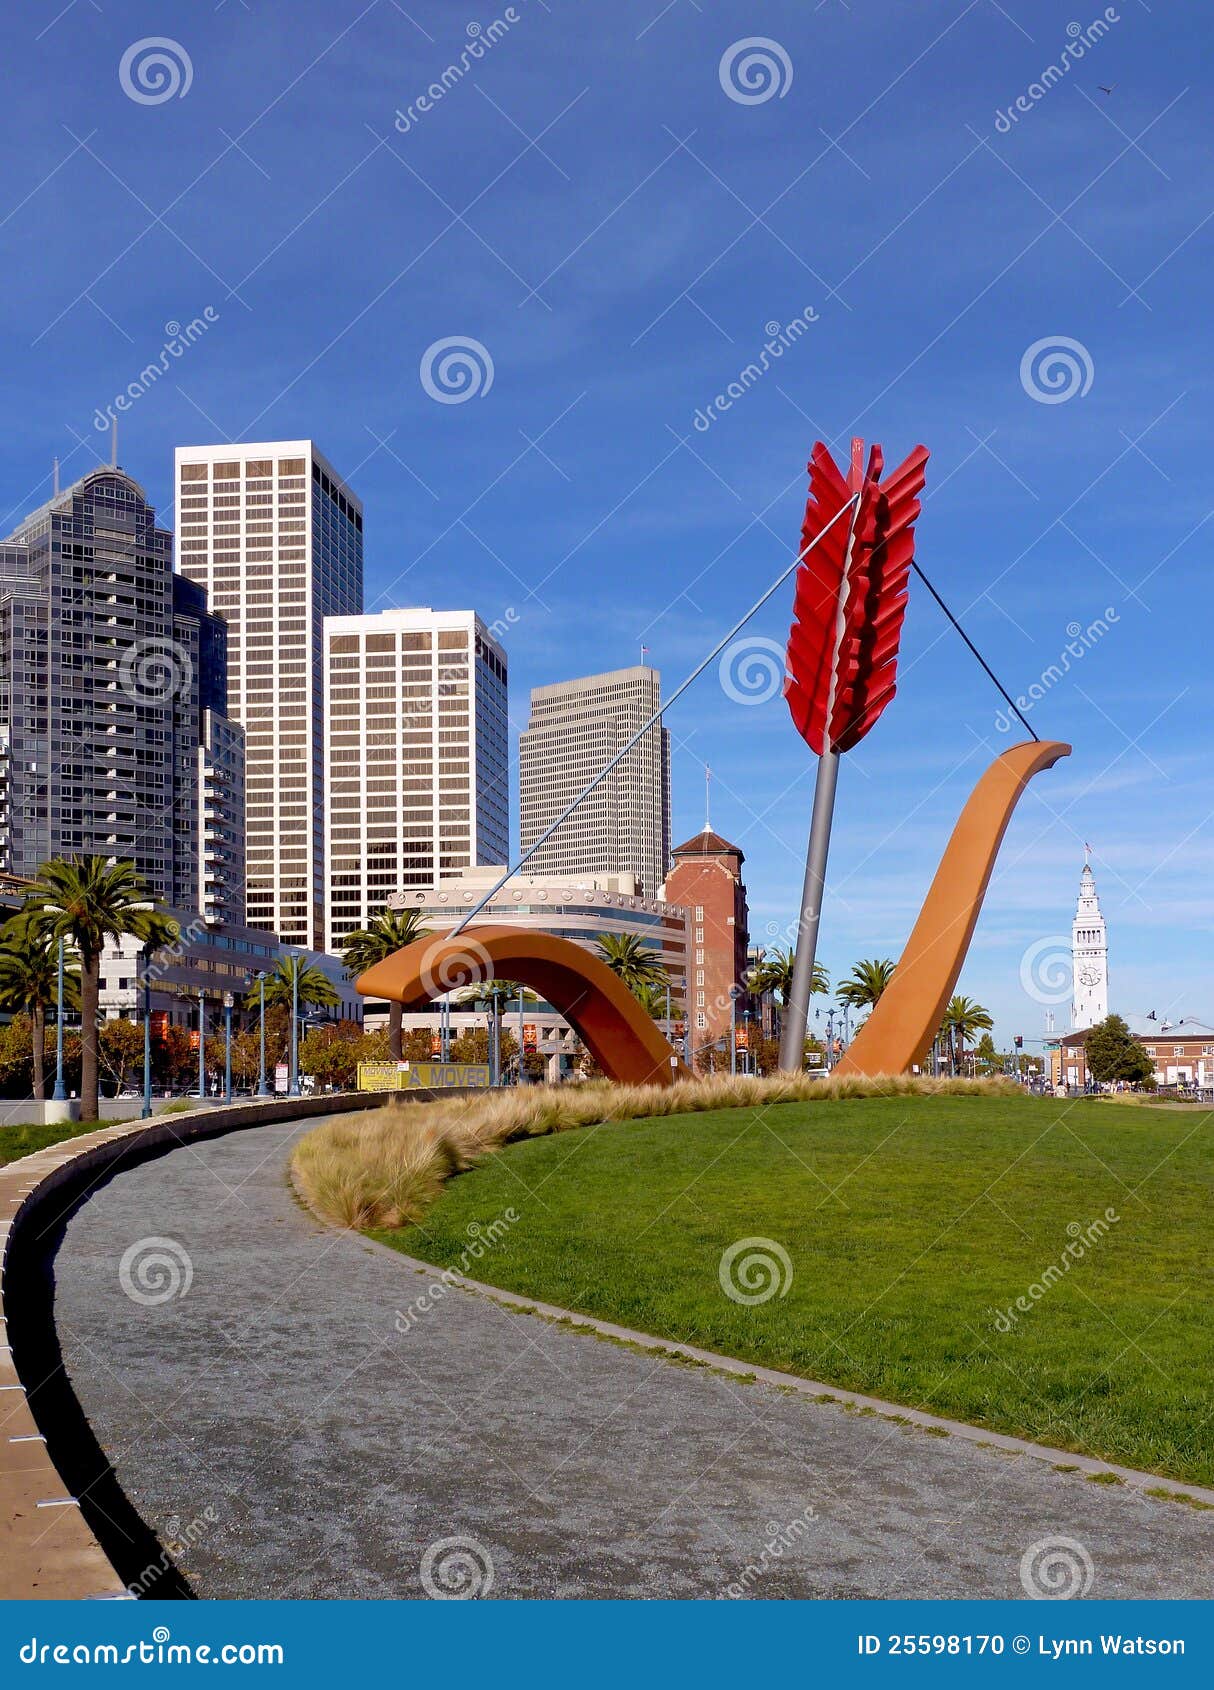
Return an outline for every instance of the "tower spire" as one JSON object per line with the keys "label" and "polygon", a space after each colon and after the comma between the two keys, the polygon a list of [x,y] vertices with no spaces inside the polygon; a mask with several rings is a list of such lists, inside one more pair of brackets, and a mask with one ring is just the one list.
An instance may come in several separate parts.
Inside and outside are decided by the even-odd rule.
{"label": "tower spire", "polygon": [[705,764],[705,818],[704,831],[707,835],[711,830],[710,811],[710,794],[711,772],[709,765]]}

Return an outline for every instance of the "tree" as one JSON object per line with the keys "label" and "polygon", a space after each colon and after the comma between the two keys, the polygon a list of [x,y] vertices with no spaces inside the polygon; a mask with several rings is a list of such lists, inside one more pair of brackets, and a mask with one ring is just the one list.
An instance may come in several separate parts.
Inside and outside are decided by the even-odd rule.
{"label": "tree", "polygon": [[362,1035],[358,1023],[342,1021],[338,1023],[311,1029],[300,1045],[299,1058],[301,1072],[311,1074],[319,1084],[331,1087],[349,1087],[357,1074],[358,1048]]}
{"label": "tree", "polygon": [[605,934],[595,943],[600,958],[631,992],[636,993],[641,986],[665,986],[668,977],[666,967],[659,953],[644,944],[640,936],[626,933]]}
{"label": "tree", "polygon": [[144,1035],[142,1026],[131,1020],[122,1017],[102,1021],[99,1031],[99,1060],[114,1082],[115,1094],[125,1089],[129,1071],[138,1064],[142,1064],[144,1048]]}
{"label": "tree", "polygon": [[[290,1010],[294,996],[301,1008],[309,1004],[319,1007],[330,1007],[340,1002],[339,993],[318,965],[307,962],[302,955],[290,954],[281,957],[275,969],[265,982],[265,1002],[267,1006],[281,1006]],[[293,993],[293,981],[296,985]]]}
{"label": "tree", "polygon": [[1098,1083],[1105,1084],[1120,1080],[1136,1084],[1150,1083],[1154,1078],[1154,1065],[1144,1046],[1130,1031],[1126,1022],[1120,1015],[1110,1014],[1106,1019],[1089,1029],[1084,1042],[1087,1070]]}
{"label": "tree", "polygon": [[[764,954],[751,972],[747,983],[751,992],[758,996],[771,992],[778,995],[782,1003],[786,1005],[790,995],[795,957],[792,948],[782,951],[777,947],[769,954]],[[824,995],[830,991],[830,983],[826,968],[815,960],[811,984],[811,995]]]}
{"label": "tree", "polygon": [[[633,988],[634,994],[641,1006],[655,1022],[665,1022],[668,1001],[665,983],[659,984],[648,980]],[[671,1022],[678,1016],[678,1006],[671,1000],[670,1005]]]}
{"label": "tree", "polygon": [[197,1057],[191,1046],[189,1033],[183,1028],[170,1025],[152,1034],[152,1069],[155,1082],[166,1089],[173,1089],[197,1070]]}
{"label": "tree", "polygon": [[148,945],[165,945],[179,936],[179,927],[162,911],[155,908],[145,881],[129,861],[112,862],[98,855],[49,860],[43,863],[28,895],[25,910],[51,945],[62,938],[74,947],[80,962],[82,1039],[81,1118],[91,1120],[98,1117],[98,1010],[101,959],[107,937],[117,941],[130,934]]}
{"label": "tree", "polygon": [[895,970],[895,965],[891,959],[861,961],[854,966],[849,977],[838,985],[836,995],[839,1001],[857,1010],[875,1006],[888,986]]}
{"label": "tree", "polygon": [[[342,959],[351,975],[360,974],[415,941],[431,936],[432,930],[423,923],[420,912],[416,910],[401,911],[386,909],[365,928],[353,931],[347,936],[342,948]],[[389,1056],[391,1060],[401,1060],[401,1036],[403,1004],[396,1001],[389,1001]]]}
{"label": "tree", "polygon": [[983,1006],[963,995],[954,995],[946,1008],[942,1024],[942,1032],[947,1038],[951,1047],[953,1073],[960,1073],[964,1064],[965,1046],[968,1039],[979,1031],[989,1031],[993,1026],[993,1019]]}
{"label": "tree", "polygon": [[[41,932],[29,912],[22,911],[6,922],[0,936],[0,1007],[12,1012],[29,1011],[31,1026],[33,1097],[40,1102],[45,1100],[45,1055],[47,1012],[58,1003],[58,945]],[[65,958],[64,1003],[67,1008],[78,1009],[80,1000],[80,976],[73,957]]]}
{"label": "tree", "polygon": [[980,1065],[985,1069],[992,1071],[1002,1068],[1003,1060],[996,1049],[992,1036],[989,1031],[983,1033],[976,1046],[974,1051],[976,1065]]}

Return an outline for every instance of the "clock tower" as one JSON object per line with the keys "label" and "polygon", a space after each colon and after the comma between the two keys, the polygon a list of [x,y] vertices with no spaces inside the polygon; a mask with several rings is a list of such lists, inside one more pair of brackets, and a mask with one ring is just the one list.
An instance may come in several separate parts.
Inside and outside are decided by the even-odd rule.
{"label": "clock tower", "polygon": [[1072,1031],[1085,1030],[1108,1016],[1107,934],[1089,861],[1089,848],[1085,846],[1085,862],[1081,876],[1078,900],[1072,935],[1073,972]]}

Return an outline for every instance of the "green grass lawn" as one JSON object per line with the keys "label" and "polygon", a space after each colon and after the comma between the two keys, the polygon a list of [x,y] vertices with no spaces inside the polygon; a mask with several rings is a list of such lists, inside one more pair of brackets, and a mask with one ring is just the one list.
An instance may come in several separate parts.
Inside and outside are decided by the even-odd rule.
{"label": "green grass lawn", "polygon": [[[1173,1477],[1214,1484],[1214,1308],[1211,1251],[1214,1115],[1045,1100],[941,1097],[799,1103],[606,1125],[515,1144],[450,1183],[422,1224],[378,1238],[439,1265],[459,1267],[475,1222],[484,1228],[513,1207],[519,1218],[466,1272],[483,1281],[654,1334]],[[723,1251],[748,1236],[773,1240],[787,1252],[793,1275],[785,1294],[745,1307],[725,1296],[718,1277]],[[1118,1218],[1058,1277],[1069,1246],[1110,1208]],[[1022,1296],[1030,1305],[1005,1332],[995,1320]],[[1035,1301],[1029,1290],[1053,1267],[1052,1282]]]}
{"label": "green grass lawn", "polygon": [[97,1120],[77,1123],[65,1122],[44,1125],[16,1124],[0,1126],[0,1166],[4,1166],[25,1156],[56,1143],[85,1134],[116,1123]]}

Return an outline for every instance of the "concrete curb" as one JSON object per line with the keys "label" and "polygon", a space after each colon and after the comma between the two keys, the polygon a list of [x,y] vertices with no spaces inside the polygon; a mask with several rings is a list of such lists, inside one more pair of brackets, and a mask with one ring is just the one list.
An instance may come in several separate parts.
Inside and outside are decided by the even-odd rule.
{"label": "concrete curb", "polygon": [[13,1291],[47,1239],[88,1191],[119,1165],[137,1163],[168,1149],[239,1129],[357,1111],[399,1097],[428,1102],[443,1094],[421,1091],[406,1093],[341,1093],[295,1099],[282,1098],[121,1123],[54,1144],[0,1169],[0,1599],[122,1599],[129,1594],[90,1526],[80,1501],[69,1493],[54,1461],[55,1426],[39,1423],[38,1393],[45,1379],[21,1376],[35,1371],[23,1357],[32,1346],[21,1338],[22,1308],[13,1304]]}
{"label": "concrete curb", "polygon": [[[756,1381],[824,1403],[873,1415],[935,1435],[953,1436],[982,1447],[1032,1459],[1108,1483],[1113,1478],[1138,1492],[1166,1492],[1214,1508],[1214,1489],[1126,1467],[1070,1451],[1037,1444],[1016,1437],[702,1349],[675,1340],[665,1339],[507,1291],[409,1256],[375,1240],[364,1238],[363,1243],[385,1252],[416,1273],[445,1282],[510,1309],[585,1332],[668,1359],[676,1358],[749,1383]],[[295,1186],[299,1199],[322,1225],[329,1226],[308,1204]]]}

